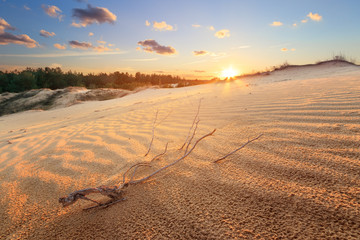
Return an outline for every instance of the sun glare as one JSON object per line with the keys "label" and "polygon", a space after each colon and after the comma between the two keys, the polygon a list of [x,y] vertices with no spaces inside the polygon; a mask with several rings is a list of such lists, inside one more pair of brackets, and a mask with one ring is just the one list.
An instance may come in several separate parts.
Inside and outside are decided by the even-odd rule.
{"label": "sun glare", "polygon": [[232,78],[238,75],[239,74],[237,70],[232,68],[233,67],[228,67],[230,68],[224,69],[221,73],[221,78]]}

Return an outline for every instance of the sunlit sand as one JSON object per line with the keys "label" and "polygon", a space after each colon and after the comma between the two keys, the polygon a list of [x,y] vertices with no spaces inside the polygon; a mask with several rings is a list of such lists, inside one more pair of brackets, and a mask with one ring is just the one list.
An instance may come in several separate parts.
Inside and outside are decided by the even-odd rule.
{"label": "sunlit sand", "polygon": [[[274,72],[269,75],[244,78],[238,80],[176,89],[149,89],[117,99],[82,103],[69,107],[43,111],[28,111],[0,117],[0,219],[0,239],[236,239],[337,239],[357,239],[360,235],[360,69],[356,66],[333,62],[316,66],[296,67]],[[216,134],[202,141],[189,157],[144,183],[135,186],[126,192],[126,200],[105,209],[81,210],[94,204],[85,200],[64,209],[58,201],[59,197],[83,188],[118,184],[125,170],[134,163],[148,160],[163,151],[165,144],[169,142],[168,155],[155,162],[155,169],[165,165],[180,155],[178,148],[183,144],[196,112],[201,98],[197,138],[216,128]],[[260,133],[264,136],[217,165],[212,162]],[[163,121],[156,128],[153,146],[149,155],[145,157],[151,138],[153,122],[156,110]],[[146,168],[138,172],[137,177],[145,176],[155,170]],[[104,200],[103,196],[93,196],[99,201]]]}

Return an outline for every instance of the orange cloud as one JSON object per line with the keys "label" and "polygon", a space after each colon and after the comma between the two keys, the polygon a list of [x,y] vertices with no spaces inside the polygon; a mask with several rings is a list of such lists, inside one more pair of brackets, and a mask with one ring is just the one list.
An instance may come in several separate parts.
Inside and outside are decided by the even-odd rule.
{"label": "orange cloud", "polygon": [[147,20],[146,19],[145,24],[146,26],[150,26],[152,24]]}
{"label": "orange cloud", "polygon": [[[151,39],[147,39],[147,40],[138,42],[138,45],[142,46],[144,51],[149,52],[154,52],[161,55],[171,55],[176,54],[176,50],[173,47],[169,46],[162,46],[156,42],[157,41]],[[139,50],[138,47],[137,50]]]}
{"label": "orange cloud", "polygon": [[198,51],[193,51],[193,54],[196,56],[202,56],[207,55],[210,53],[207,51],[202,50]]}
{"label": "orange cloud", "polygon": [[56,35],[54,32],[49,32],[45,30],[41,29],[43,30],[40,30],[40,36],[46,37],[49,38],[47,37],[52,37]]}
{"label": "orange cloud", "polygon": [[43,3],[42,7],[46,14],[50,16],[50,17],[57,18],[58,18],[60,22],[61,21],[63,17],[63,15],[61,15],[61,11],[62,12],[57,6],[51,5],[44,5]]}
{"label": "orange cloud", "polygon": [[223,29],[219,31],[214,34],[216,37],[221,39],[226,37],[230,37],[230,31],[227,29]]}
{"label": "orange cloud", "polygon": [[282,48],[281,51],[285,51],[284,52],[289,50],[286,48]]}
{"label": "orange cloud", "polygon": [[17,30],[9,24],[5,19],[1,18],[0,19],[0,33],[4,32],[5,29],[10,30]]}
{"label": "orange cloud", "polygon": [[6,32],[4,31],[7,30],[15,30],[15,28],[10,25],[5,19],[1,18],[0,19],[0,45],[16,44],[23,45],[29,48],[34,48],[39,46],[39,45],[36,41],[32,39],[27,35],[26,34],[16,35]]}
{"label": "orange cloud", "polygon": [[284,24],[282,22],[278,21],[274,21],[274,22],[270,24],[270,26],[279,27],[277,26],[281,26]]}
{"label": "orange cloud", "polygon": [[110,23],[114,23],[116,21],[117,17],[116,15],[111,12],[106,8],[98,7],[93,7],[89,4],[88,3],[87,9],[76,9],[78,8],[73,9],[73,17],[79,20],[80,22],[78,23],[74,22],[70,25],[77,27],[86,27],[86,26],[94,23],[101,24],[106,22]]}
{"label": "orange cloud", "polygon": [[89,32],[88,36],[94,36],[94,33],[93,32]]}
{"label": "orange cloud", "polygon": [[57,43],[56,42],[53,46],[58,49],[62,50],[66,49],[66,45],[65,44],[63,45]]}
{"label": "orange cloud", "polygon": [[166,21],[158,22],[154,21],[153,24],[153,29],[157,30],[158,31],[170,31],[174,30],[173,26],[170,25],[165,22]]}
{"label": "orange cloud", "polygon": [[108,51],[112,51],[109,48],[101,45],[99,46],[94,46],[90,43],[86,42],[81,42],[74,40],[73,41],[69,41],[69,44],[72,48],[76,48],[84,50],[88,50],[88,49],[100,52]]}
{"label": "orange cloud", "polygon": [[209,30],[214,31],[215,31],[215,30],[214,26],[209,26]]}
{"label": "orange cloud", "polygon": [[198,24],[193,24],[192,27],[196,28],[200,28],[202,26]]}
{"label": "orange cloud", "polygon": [[308,19],[304,19],[300,21],[303,23],[307,23],[308,21]]}
{"label": "orange cloud", "polygon": [[317,13],[313,14],[311,11],[307,16],[308,17],[312,20],[315,21],[321,21],[322,20],[322,16],[321,16]]}

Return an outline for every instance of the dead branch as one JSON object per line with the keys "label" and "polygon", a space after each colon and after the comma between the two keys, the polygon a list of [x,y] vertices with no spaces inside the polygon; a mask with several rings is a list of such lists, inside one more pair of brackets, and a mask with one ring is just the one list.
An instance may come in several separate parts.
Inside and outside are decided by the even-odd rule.
{"label": "dead branch", "polygon": [[212,132],[205,135],[198,139],[194,144],[192,148],[181,157],[172,163],[161,168],[151,174],[146,177],[142,178],[142,179],[130,182],[128,183],[134,185],[135,184],[140,183],[147,180],[160,172],[174,165],[180,161],[186,158],[195,148],[198,143],[205,138],[209,136],[213,135],[216,130],[215,128]]}
{"label": "dead branch", "polygon": [[222,157],[214,161],[214,163],[217,163],[223,160],[229,156],[233,154],[239,150],[243,148],[250,143],[258,139],[262,136],[264,135],[262,134],[261,134],[255,138],[252,139],[247,141],[247,142],[240,147],[236,149]]}
{"label": "dead branch", "polygon": [[158,109],[157,112],[156,112],[154,121],[152,131],[152,136],[149,146],[148,150],[144,156],[147,156],[149,153],[151,149],[151,148],[154,138],[155,131],[157,118],[158,116]]}
{"label": "dead branch", "polygon": [[199,116],[200,108],[202,99],[202,97],[199,101],[197,112],[195,116],[192,124],[190,128],[189,129],[188,134],[184,143],[179,149],[180,150],[182,150],[188,141],[188,140],[190,136],[191,131],[193,128],[198,119],[198,114]]}

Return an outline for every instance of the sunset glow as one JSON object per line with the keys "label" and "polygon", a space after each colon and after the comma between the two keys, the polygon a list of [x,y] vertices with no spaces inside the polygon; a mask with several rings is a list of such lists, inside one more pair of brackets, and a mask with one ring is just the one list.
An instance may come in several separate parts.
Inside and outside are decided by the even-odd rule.
{"label": "sunset glow", "polygon": [[[219,1],[175,1],[155,0],[123,1],[109,0],[105,1],[83,0],[62,1],[40,0],[42,1],[0,0],[0,71],[24,70],[28,67],[33,68],[59,66],[64,71],[76,71],[86,73],[105,73],[120,72],[154,74],[159,73],[179,76],[184,78],[209,80],[216,77],[225,78],[239,75],[239,68],[243,74],[264,70],[286,62],[296,65],[312,63],[330,58],[341,53],[351,59],[360,59],[360,49],[357,45],[360,40],[357,24],[360,20],[360,15],[354,10],[360,8],[360,1],[350,0],[343,4],[335,1],[330,5],[327,0],[318,0],[315,4],[311,2],[282,0],[277,4],[266,0],[254,1],[237,0]],[[232,69],[226,69],[230,63],[234,64]]]}
{"label": "sunset glow", "polygon": [[239,75],[239,71],[231,67],[224,69],[221,73],[220,78],[234,78],[234,77]]}

